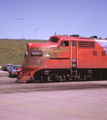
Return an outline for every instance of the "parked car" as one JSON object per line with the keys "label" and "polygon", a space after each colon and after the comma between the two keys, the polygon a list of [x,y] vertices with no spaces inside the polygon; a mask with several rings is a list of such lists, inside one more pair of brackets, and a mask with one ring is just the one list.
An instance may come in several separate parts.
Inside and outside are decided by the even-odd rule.
{"label": "parked car", "polygon": [[14,77],[18,75],[17,72],[18,71],[17,68],[21,68],[22,65],[13,65],[13,67],[12,65],[8,71],[9,75],[9,77]]}
{"label": "parked car", "polygon": [[11,66],[13,66],[13,64],[7,64],[3,66],[2,69],[2,70],[7,71],[8,71]]}

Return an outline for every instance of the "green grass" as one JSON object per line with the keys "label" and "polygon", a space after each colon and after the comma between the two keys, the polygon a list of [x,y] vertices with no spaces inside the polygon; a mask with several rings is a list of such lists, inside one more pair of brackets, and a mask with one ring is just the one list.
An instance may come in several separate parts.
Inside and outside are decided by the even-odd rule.
{"label": "green grass", "polygon": [[0,39],[0,67],[1,65],[10,64],[21,65],[23,61],[24,57],[24,53],[26,52],[27,48],[27,43],[31,42],[32,43],[39,43],[37,42],[44,43],[48,41],[46,40],[16,40],[4,39]]}

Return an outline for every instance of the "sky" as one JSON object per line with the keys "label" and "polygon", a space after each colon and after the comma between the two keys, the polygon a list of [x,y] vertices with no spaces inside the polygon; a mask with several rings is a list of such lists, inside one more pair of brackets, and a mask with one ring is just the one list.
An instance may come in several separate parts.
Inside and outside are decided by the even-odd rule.
{"label": "sky", "polygon": [[21,38],[28,39],[34,39],[47,40],[56,33],[58,35],[67,35],[78,34],[82,37],[89,37],[95,35],[102,38],[107,38],[107,0],[0,0],[0,39],[5,39],[3,38],[12,39],[23,39]]}

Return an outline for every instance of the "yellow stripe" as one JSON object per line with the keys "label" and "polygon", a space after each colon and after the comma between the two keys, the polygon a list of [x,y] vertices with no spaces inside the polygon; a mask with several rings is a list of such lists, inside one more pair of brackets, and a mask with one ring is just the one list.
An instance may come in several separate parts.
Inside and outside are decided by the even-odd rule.
{"label": "yellow stripe", "polygon": [[78,42],[77,44],[77,68],[78,66]]}
{"label": "yellow stripe", "polygon": [[71,68],[72,66],[72,41],[71,43]]}

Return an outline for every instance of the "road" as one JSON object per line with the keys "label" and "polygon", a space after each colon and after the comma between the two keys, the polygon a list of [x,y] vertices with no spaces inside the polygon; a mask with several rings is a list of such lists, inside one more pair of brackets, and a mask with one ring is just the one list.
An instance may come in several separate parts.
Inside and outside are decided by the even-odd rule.
{"label": "road", "polygon": [[9,120],[13,119],[18,120],[106,120],[107,118],[107,81],[85,81],[77,82],[79,81],[73,82],[69,82],[49,83],[29,83],[25,84],[21,83],[16,83],[16,78],[9,78],[7,72],[0,72],[0,120]]}

